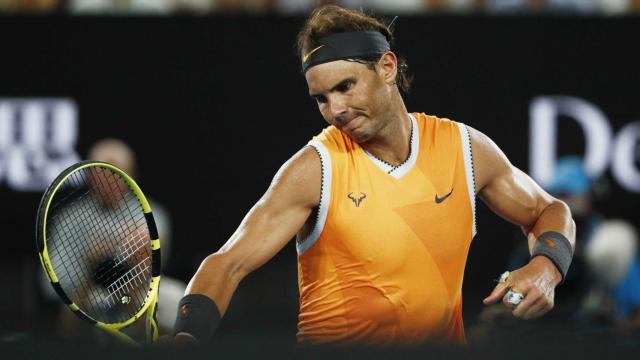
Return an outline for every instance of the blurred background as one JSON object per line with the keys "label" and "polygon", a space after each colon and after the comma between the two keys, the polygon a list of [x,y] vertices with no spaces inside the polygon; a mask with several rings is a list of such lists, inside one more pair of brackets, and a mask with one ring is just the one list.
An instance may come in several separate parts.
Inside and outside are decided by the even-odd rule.
{"label": "blurred background", "polygon": [[[0,225],[3,229],[0,256],[0,343],[19,343],[34,340],[60,341],[97,336],[69,315],[44,281],[36,254],[34,228],[37,206],[45,187],[63,168],[79,160],[90,158],[113,162],[132,172],[157,210],[163,247],[164,325],[169,327],[184,286],[205,256],[219,248],[266,189],[278,167],[326,125],[309,96],[294,48],[295,37],[307,14],[321,2],[362,9],[389,20],[397,15],[395,52],[405,57],[415,78],[411,92],[404,97],[409,110],[461,121],[488,134],[517,166],[571,206],[578,226],[578,247],[571,272],[556,294],[556,309],[542,319],[525,323],[513,320],[502,308],[481,305],[501,272],[521,266],[528,258],[523,234],[478,202],[478,231],[471,248],[463,287],[464,319],[470,345],[528,339],[562,335],[586,342],[614,340],[636,350],[640,334],[640,265],[637,248],[640,219],[640,104],[639,0],[355,0],[333,1],[297,0],[0,0]],[[294,346],[298,306],[296,255],[293,241],[275,258],[241,283],[214,342],[226,344],[245,339]]]}

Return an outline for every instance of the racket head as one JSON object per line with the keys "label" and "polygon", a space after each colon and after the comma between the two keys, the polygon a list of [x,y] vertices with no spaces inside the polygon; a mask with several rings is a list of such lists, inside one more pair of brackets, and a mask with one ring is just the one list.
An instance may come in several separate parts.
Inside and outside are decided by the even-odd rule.
{"label": "racket head", "polygon": [[110,332],[114,332],[135,322],[156,302],[160,278],[160,242],[149,203],[136,182],[119,168],[106,162],[84,161],[73,165],[63,171],[46,190],[39,205],[36,223],[36,243],[41,264],[55,291],[66,305],[81,319]]}

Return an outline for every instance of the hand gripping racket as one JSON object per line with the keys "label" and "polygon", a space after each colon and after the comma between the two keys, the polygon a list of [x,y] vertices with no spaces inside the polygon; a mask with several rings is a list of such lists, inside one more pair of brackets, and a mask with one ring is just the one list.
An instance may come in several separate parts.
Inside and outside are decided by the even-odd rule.
{"label": "hand gripping racket", "polygon": [[128,344],[139,344],[121,330],[146,315],[146,342],[150,343],[158,339],[157,310],[157,301],[160,276],[160,243],[149,203],[135,181],[120,169],[106,162],[84,161],[71,166],[62,172],[47,189],[41,200],[37,215],[36,233],[37,247],[41,264],[55,291],[66,305],[79,317]]}

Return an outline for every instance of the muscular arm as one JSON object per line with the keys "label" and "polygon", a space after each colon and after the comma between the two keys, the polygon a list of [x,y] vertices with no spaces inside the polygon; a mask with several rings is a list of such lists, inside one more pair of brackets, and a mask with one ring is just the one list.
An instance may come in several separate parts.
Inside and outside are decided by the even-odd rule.
{"label": "muscular arm", "polygon": [[[469,128],[474,158],[474,170],[476,177],[476,188],[479,196],[496,214],[521,227],[528,240],[529,249],[532,250],[538,236],[547,231],[555,231],[564,235],[575,249],[575,227],[568,205],[549,195],[542,189],[526,174],[512,165],[503,153],[492,140],[477,130]],[[553,305],[553,290],[563,277],[550,259],[543,256],[538,256],[522,269],[518,277],[523,280],[514,287],[523,292],[531,292],[530,296],[514,311],[514,315],[526,317],[534,317],[549,310]],[[504,286],[498,286],[492,295],[485,299],[486,304],[501,298],[504,293]],[[531,313],[527,311],[532,302],[537,300],[536,295],[550,298],[551,304],[537,304]]]}
{"label": "muscular arm", "polygon": [[526,174],[512,165],[503,153],[492,140],[477,130],[469,128],[474,158],[474,170],[476,177],[476,190],[481,199],[497,214],[509,221],[520,226],[529,239],[529,246],[531,250],[538,235],[546,231],[556,231],[566,236],[575,248],[575,233],[574,224],[568,206],[560,200],[554,198],[542,189]]}
{"label": "muscular arm", "polygon": [[265,263],[284,247],[289,240],[300,230],[314,207],[319,203],[321,180],[321,164],[317,153],[310,147],[301,150],[282,166],[274,178],[268,190],[248,213],[230,239],[215,253],[207,257],[202,263],[187,287],[186,294],[204,294],[214,301],[223,315],[239,283],[245,276]]}

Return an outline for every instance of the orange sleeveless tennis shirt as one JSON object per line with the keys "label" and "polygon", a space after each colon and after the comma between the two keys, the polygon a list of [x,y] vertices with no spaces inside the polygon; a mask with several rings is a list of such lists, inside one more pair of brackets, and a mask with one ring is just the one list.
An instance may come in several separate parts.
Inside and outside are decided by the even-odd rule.
{"label": "orange sleeveless tennis shirt", "polygon": [[475,232],[475,196],[469,135],[464,125],[445,119],[415,113],[409,115],[412,125],[409,157],[406,162],[395,168],[374,157],[338,129],[331,125],[309,143],[320,155],[322,166],[322,190],[314,227],[306,237],[297,239],[300,310],[298,326],[298,342],[303,343],[346,343],[413,344],[427,341],[448,342],[464,342],[461,290],[465,265],[470,244]]}

